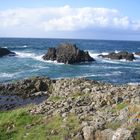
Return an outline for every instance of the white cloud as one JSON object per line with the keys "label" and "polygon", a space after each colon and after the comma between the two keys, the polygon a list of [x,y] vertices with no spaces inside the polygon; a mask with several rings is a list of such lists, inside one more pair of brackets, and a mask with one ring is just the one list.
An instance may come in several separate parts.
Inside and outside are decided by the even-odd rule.
{"label": "white cloud", "polygon": [[23,8],[11,9],[0,11],[0,30],[4,28],[5,30],[12,29],[16,28],[14,29],[20,28],[20,32],[23,29],[32,29],[33,31],[38,30],[43,32],[62,31],[76,31],[90,29],[95,30],[93,29],[101,28],[110,29],[138,31],[140,30],[140,21],[134,21],[129,18],[129,17],[121,15],[119,11],[115,9],[99,8],[86,7],[82,8],[72,8],[69,6],[65,6],[61,7],[55,7],[35,8],[27,9],[29,8]]}

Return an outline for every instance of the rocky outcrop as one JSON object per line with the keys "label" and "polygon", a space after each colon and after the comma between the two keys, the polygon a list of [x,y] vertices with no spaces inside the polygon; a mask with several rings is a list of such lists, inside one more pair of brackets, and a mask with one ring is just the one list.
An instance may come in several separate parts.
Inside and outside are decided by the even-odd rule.
{"label": "rocky outcrop", "polygon": [[13,56],[16,55],[14,54],[16,53],[12,52],[6,48],[0,48],[0,57],[7,56],[5,55]]}
{"label": "rocky outcrop", "polygon": [[[39,105],[30,110],[30,114],[44,114],[49,117],[59,115],[61,116],[64,122],[69,114],[75,114],[78,118],[81,125],[79,130],[76,135],[72,134],[78,139],[79,138],[85,140],[93,140],[91,139],[100,140],[110,140],[114,139],[115,140],[122,139],[126,140],[130,139],[134,140],[134,132],[135,124],[139,124],[138,118],[138,114],[140,105],[140,85],[132,85],[134,86],[127,85],[117,86],[109,84],[101,83],[94,81],[89,80],[82,78],[78,79],[74,78],[75,79],[63,79],[57,80],[51,84],[51,93],[48,99]],[[138,120],[134,123],[133,122],[134,120]],[[71,136],[70,139],[74,139]]]}
{"label": "rocky outcrop", "polygon": [[[43,115],[45,120],[42,122],[49,122],[49,119],[59,116],[58,122],[60,120],[59,124],[61,130],[63,128],[67,131],[72,133],[67,133],[66,139],[93,140],[93,139],[98,140],[134,140],[136,134],[139,134],[139,129],[135,128],[140,125],[140,85],[115,85],[103,83],[83,78],[79,78],[52,80],[48,78],[43,77],[35,77],[10,84],[2,85],[0,87],[0,94],[16,95],[19,96],[24,95],[25,98],[30,97],[44,95],[48,97],[38,105],[36,105],[29,109],[28,112],[31,115]],[[49,136],[59,133],[59,129],[50,130]],[[73,129],[73,131],[69,130]]]}
{"label": "rocky outcrop", "polygon": [[49,78],[37,77],[34,77],[27,79],[11,83],[2,85],[1,83],[0,88],[0,95],[15,95],[22,96],[24,98],[33,97],[45,94],[49,94],[47,92],[49,89],[50,83],[51,85],[51,80]]}
{"label": "rocky outcrop", "polygon": [[46,53],[43,57],[44,60],[50,60],[54,61],[55,60],[59,63],[71,64],[83,62],[88,62],[95,61],[89,54],[88,52],[84,52],[84,51],[77,48],[76,45],[72,44],[61,44],[58,48],[54,49],[56,48],[49,48],[47,54]]}
{"label": "rocky outcrop", "polygon": [[140,56],[140,52],[136,52],[135,54]]}
{"label": "rocky outcrop", "polygon": [[112,59],[113,60],[119,60],[124,59],[129,61],[133,61],[135,59],[134,54],[126,52],[117,52],[119,53],[112,52],[112,53],[107,54],[109,55],[99,55],[99,57]]}

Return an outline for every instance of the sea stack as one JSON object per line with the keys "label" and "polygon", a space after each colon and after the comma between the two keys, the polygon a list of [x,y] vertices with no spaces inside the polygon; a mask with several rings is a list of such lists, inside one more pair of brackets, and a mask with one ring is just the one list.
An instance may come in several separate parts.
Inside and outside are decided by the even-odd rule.
{"label": "sea stack", "polygon": [[135,54],[140,56],[140,52],[136,52]]}
{"label": "sea stack", "polygon": [[16,55],[14,54],[16,53],[12,52],[6,48],[0,48],[0,57],[7,56],[5,55],[13,56]]}
{"label": "sea stack", "polygon": [[124,59],[129,61],[133,61],[135,58],[133,53],[129,53],[125,51],[121,51],[123,52],[114,53],[116,52],[109,53],[108,55],[99,55],[99,57],[112,59],[113,60],[119,60]]}
{"label": "sea stack", "polygon": [[43,57],[44,60],[52,60],[52,61],[56,60],[58,63],[71,64],[83,62],[90,62],[95,61],[94,58],[91,57],[87,51],[86,52],[82,50],[81,50],[78,48],[77,47],[75,44],[65,43],[66,44],[62,44],[57,47],[59,48],[48,48],[48,51],[47,52]]}

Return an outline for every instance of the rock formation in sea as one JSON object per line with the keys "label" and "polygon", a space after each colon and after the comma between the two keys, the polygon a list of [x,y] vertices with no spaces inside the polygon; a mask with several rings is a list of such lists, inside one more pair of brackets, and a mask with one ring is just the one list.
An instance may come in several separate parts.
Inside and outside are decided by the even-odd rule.
{"label": "rock formation in sea", "polygon": [[135,54],[140,56],[140,52],[136,52]]}
{"label": "rock formation in sea", "polygon": [[47,52],[43,57],[44,60],[50,60],[54,61],[55,60],[59,63],[71,64],[83,62],[88,62],[95,61],[89,54],[87,51],[85,52],[82,50],[78,49],[76,45],[75,44],[65,43],[67,44],[62,44],[57,47],[59,48],[49,48]]}
{"label": "rock formation in sea", "polygon": [[113,60],[119,60],[124,59],[129,61],[133,61],[135,59],[134,54],[126,52],[127,51],[122,51],[124,52],[120,52],[116,53],[114,52],[107,54],[109,55],[99,55],[99,57],[112,59]]}
{"label": "rock formation in sea", "polygon": [[16,53],[12,52],[6,48],[0,48],[0,57],[7,56],[5,55],[13,56],[16,55],[14,54]]}

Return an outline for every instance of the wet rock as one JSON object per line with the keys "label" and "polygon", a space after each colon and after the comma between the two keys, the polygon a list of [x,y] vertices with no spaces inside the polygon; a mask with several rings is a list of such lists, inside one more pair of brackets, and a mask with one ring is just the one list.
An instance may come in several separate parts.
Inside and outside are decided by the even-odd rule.
{"label": "wet rock", "polygon": [[88,52],[84,52],[84,51],[77,48],[75,44],[71,44],[67,43],[68,44],[61,44],[58,48],[54,49],[56,48],[49,48],[47,54],[46,53],[43,57],[44,60],[54,60],[52,61],[56,60],[59,63],[71,64],[83,62],[88,62],[95,61],[89,54]]}
{"label": "wet rock", "polygon": [[49,78],[37,77],[33,77],[35,78],[31,78],[19,81],[14,83],[4,84],[5,85],[0,85],[0,94],[11,95],[15,95],[22,96],[24,98],[32,97],[49,94],[49,87],[51,84],[51,80]]}
{"label": "wet rock", "polygon": [[140,52],[136,52],[135,54],[140,56]]}
{"label": "wet rock", "polygon": [[7,55],[12,56],[17,55],[13,52],[12,52],[6,48],[0,48],[0,57],[6,56]]}
{"label": "wet rock", "polygon": [[119,53],[112,52],[112,53],[107,54],[109,55],[99,55],[99,57],[112,59],[113,60],[119,60],[124,59],[129,61],[133,61],[135,59],[134,54],[126,52],[117,52]]}

